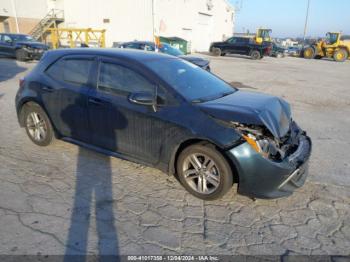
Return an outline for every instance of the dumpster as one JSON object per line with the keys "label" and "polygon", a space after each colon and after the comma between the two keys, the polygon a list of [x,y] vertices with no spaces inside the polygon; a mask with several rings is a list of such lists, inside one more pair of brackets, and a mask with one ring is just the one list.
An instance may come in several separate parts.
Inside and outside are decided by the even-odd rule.
{"label": "dumpster", "polygon": [[171,46],[180,50],[185,54],[191,53],[190,52],[190,46],[188,42],[184,39],[177,37],[164,37],[160,36],[160,42],[167,43],[171,45]]}

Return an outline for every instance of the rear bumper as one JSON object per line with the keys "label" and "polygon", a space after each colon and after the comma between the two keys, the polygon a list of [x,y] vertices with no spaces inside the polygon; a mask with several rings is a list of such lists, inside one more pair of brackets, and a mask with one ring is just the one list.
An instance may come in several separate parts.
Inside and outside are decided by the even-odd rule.
{"label": "rear bumper", "polygon": [[291,155],[282,162],[274,162],[263,157],[258,153],[247,143],[242,144],[234,148],[227,152],[228,157],[232,160],[236,167],[239,177],[238,193],[246,196],[258,198],[277,198],[291,195],[296,189],[301,187],[305,183],[308,173],[308,163],[312,147],[311,139],[305,135],[300,138],[300,143],[298,149]]}

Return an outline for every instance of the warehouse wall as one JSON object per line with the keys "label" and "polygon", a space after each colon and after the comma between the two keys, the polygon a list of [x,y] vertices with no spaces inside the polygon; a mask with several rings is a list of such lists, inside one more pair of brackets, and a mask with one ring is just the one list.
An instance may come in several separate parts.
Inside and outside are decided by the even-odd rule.
{"label": "warehouse wall", "polygon": [[191,42],[193,51],[207,51],[211,42],[216,41],[222,41],[233,34],[234,22],[234,10],[229,6],[225,0],[214,0],[210,1],[206,0],[180,0],[176,1],[172,0],[155,0],[156,14],[156,29],[158,34],[164,36],[177,36],[185,39]]}
{"label": "warehouse wall", "polygon": [[150,0],[130,0],[126,1],[122,0],[104,0],[102,4],[99,5],[96,0],[77,0],[73,1],[64,1],[65,19],[65,24],[61,26],[72,27],[78,27],[98,29],[106,29],[106,41],[107,46],[111,46],[115,42],[119,41],[142,40],[152,40],[152,6]]}
{"label": "warehouse wall", "polygon": [[[233,9],[231,9],[225,0],[154,0],[155,24],[155,30],[157,35],[166,36],[178,36],[192,42],[192,51],[207,51],[211,41],[220,41],[233,34]],[[152,17],[152,0],[104,0],[102,5],[95,0],[80,0],[68,1],[64,1],[65,19],[65,24],[60,25],[67,27],[90,27],[96,29],[106,29],[106,42],[107,46],[112,46],[113,42],[119,42],[135,40],[152,40],[153,36]],[[208,10],[208,3],[212,3],[212,8]]]}

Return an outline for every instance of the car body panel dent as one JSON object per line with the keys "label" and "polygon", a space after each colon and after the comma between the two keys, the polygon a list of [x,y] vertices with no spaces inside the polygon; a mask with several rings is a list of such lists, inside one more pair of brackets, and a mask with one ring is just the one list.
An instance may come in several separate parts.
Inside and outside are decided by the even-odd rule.
{"label": "car body panel dent", "polygon": [[203,103],[198,105],[202,110],[219,119],[230,122],[238,122],[244,124],[265,125],[274,137],[280,138],[286,135],[289,130],[289,128],[291,121],[291,112],[289,104],[282,99],[277,97],[253,92],[241,91],[237,91],[237,92],[222,98],[216,100]]}

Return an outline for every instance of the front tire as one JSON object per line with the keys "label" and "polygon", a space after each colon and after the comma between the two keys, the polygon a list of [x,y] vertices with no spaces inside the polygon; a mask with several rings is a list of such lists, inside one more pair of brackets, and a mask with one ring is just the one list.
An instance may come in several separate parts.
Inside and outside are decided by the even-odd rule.
{"label": "front tire", "polygon": [[16,60],[24,62],[24,61],[28,60],[28,54],[25,50],[21,49],[17,49],[19,50],[16,50],[15,54],[16,58]]}
{"label": "front tire", "polygon": [[308,48],[304,49],[303,54],[304,58],[309,59],[313,59],[315,56],[315,49],[312,47],[306,47]]}
{"label": "front tire", "polygon": [[24,117],[24,125],[28,136],[32,142],[39,146],[47,146],[53,142],[54,136],[54,131],[51,124],[50,120],[45,112],[37,103],[29,103],[24,105],[23,111]]}
{"label": "front tire", "polygon": [[177,171],[178,177],[181,183],[189,193],[203,200],[214,200],[220,198],[226,194],[233,184],[233,176],[231,168],[227,161],[220,152],[215,149],[215,147],[210,144],[205,145],[201,144],[195,144],[184,149],[179,156],[177,162]]}

